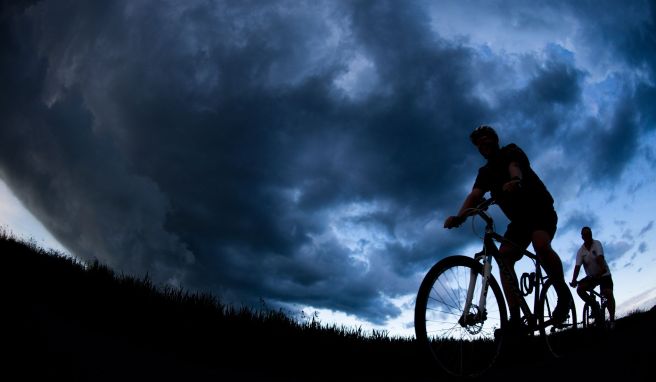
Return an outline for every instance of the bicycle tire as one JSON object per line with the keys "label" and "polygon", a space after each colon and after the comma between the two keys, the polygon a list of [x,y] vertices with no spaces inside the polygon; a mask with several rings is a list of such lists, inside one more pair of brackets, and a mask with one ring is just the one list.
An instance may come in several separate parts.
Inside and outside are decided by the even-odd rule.
{"label": "bicycle tire", "polygon": [[543,337],[548,352],[555,358],[560,358],[567,355],[573,348],[572,344],[573,338],[570,332],[577,328],[576,313],[576,307],[571,292],[567,291],[570,296],[570,307],[568,319],[560,325],[554,325],[550,323],[552,313],[556,306],[557,300],[557,294],[553,285],[552,281],[548,279],[544,284],[540,296],[537,312],[540,335]]}
{"label": "bicycle tire", "polygon": [[582,327],[585,328],[589,328],[594,326],[594,316],[592,312],[592,308],[590,304],[586,302],[584,305],[582,312]]}
{"label": "bicycle tire", "polygon": [[610,315],[607,306],[602,304],[600,307],[600,317],[594,317],[594,312],[590,304],[586,302],[583,308],[583,328],[606,328],[606,323],[610,321]]}
{"label": "bicycle tire", "polygon": [[609,326],[607,326],[611,321],[610,312],[608,307],[606,304],[602,304],[601,308],[602,316],[602,323],[601,327],[603,328],[607,328]]}
{"label": "bicycle tire", "polygon": [[476,275],[476,287],[470,313],[477,313],[481,284],[479,279],[483,274],[482,264],[467,256],[450,256],[436,263],[425,276],[418,291],[415,307],[415,332],[418,343],[425,349],[432,363],[437,365],[448,374],[459,377],[473,377],[480,376],[494,364],[501,350],[503,340],[502,329],[506,327],[507,319],[506,307],[500,287],[494,277],[490,274],[488,292],[486,298],[486,317],[482,322],[460,325],[458,321],[462,315],[470,274]]}

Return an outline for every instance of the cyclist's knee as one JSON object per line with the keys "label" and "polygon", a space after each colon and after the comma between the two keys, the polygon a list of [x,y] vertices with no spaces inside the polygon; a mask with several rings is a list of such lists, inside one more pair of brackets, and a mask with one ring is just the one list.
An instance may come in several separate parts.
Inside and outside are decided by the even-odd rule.
{"label": "cyclist's knee", "polygon": [[499,253],[501,256],[504,262],[509,266],[514,266],[514,265],[521,257],[522,256],[520,252],[516,249],[510,246],[503,246],[503,244],[499,250]]}
{"label": "cyclist's knee", "polygon": [[548,232],[540,230],[536,230],[532,235],[531,240],[536,253],[540,253],[550,255],[554,253],[551,247],[551,241],[552,239]]}
{"label": "cyclist's knee", "polygon": [[549,243],[534,243],[533,246],[535,251],[538,256],[543,257],[547,256],[548,257],[552,256],[554,252],[551,247]]}
{"label": "cyclist's knee", "polygon": [[588,292],[588,290],[587,285],[580,283],[577,288],[577,292],[579,295],[589,297],[590,295]]}

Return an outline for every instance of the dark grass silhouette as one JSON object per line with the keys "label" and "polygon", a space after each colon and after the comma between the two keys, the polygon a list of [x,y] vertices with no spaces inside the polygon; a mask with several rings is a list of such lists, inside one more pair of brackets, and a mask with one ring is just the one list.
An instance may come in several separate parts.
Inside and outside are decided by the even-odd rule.
{"label": "dark grass silhouette", "polygon": [[[3,365],[1,375],[19,375],[10,380],[52,379],[91,381],[169,381],[217,381],[248,380],[271,381],[375,381],[386,380],[409,381],[441,381],[453,379],[428,364],[424,354],[412,338],[388,337],[384,332],[365,333],[361,329],[322,325],[315,320],[300,322],[281,311],[236,307],[224,304],[212,295],[187,292],[181,289],[157,287],[148,278],[138,279],[115,274],[112,270],[98,263],[86,266],[58,253],[12,237],[3,232],[0,236],[0,256],[3,323],[2,328]],[[614,332],[582,330],[571,337],[572,354],[555,361],[544,354],[541,343],[525,343],[505,355],[483,378],[490,380],[518,380],[533,376],[533,380],[558,380],[562,378],[613,378],[628,377],[634,380],[646,380],[655,353],[652,346],[656,340],[656,309],[619,319]]]}

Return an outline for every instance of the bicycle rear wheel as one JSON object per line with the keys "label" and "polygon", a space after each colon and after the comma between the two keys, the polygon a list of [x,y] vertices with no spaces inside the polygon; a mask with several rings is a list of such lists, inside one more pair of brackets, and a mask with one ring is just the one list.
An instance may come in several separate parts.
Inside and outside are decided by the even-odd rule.
{"label": "bicycle rear wheel", "polygon": [[604,304],[604,305],[601,306],[602,313],[602,317],[603,323],[602,321],[601,327],[606,328],[608,328],[608,326],[611,322],[611,318],[610,313],[608,306]]}
{"label": "bicycle rear wheel", "polygon": [[547,280],[544,284],[540,297],[537,315],[541,335],[544,339],[548,350],[554,357],[559,358],[567,354],[568,350],[573,349],[572,344],[573,338],[571,332],[577,328],[576,315],[576,308],[571,293],[567,291],[570,295],[570,307],[567,320],[561,324],[554,325],[551,321],[553,311],[555,308],[558,300],[558,296],[551,280]]}
{"label": "bicycle rear wheel", "polygon": [[[418,342],[426,349],[432,362],[436,364],[449,374],[460,377],[474,377],[482,374],[493,365],[499,354],[502,343],[501,329],[505,327],[507,320],[506,308],[502,292],[493,276],[489,278],[489,288],[486,296],[484,312],[479,306],[483,278],[483,266],[472,258],[461,256],[453,256],[444,259],[435,264],[426,275],[418,291],[415,308],[415,331]],[[469,312],[464,312],[468,286],[473,276],[475,281],[475,288]]]}
{"label": "bicycle rear wheel", "polygon": [[594,326],[595,318],[593,312],[592,307],[587,301],[584,305],[582,313],[582,324],[583,328],[595,327]]}
{"label": "bicycle rear wheel", "polygon": [[600,308],[599,317],[595,316],[594,310],[590,304],[586,302],[583,309],[583,328],[606,328],[606,323],[610,321],[610,315],[607,306],[603,305]]}

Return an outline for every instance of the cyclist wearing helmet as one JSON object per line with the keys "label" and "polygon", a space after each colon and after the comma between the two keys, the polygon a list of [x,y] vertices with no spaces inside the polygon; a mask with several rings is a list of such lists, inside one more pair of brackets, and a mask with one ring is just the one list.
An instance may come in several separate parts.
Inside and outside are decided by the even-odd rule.
{"label": "cyclist wearing helmet", "polygon": [[[531,244],[545,269],[552,280],[559,297],[557,306],[551,318],[558,323],[566,321],[571,301],[564,275],[562,263],[558,255],[550,245],[555,234],[557,225],[557,215],[553,207],[554,200],[541,180],[531,167],[528,159],[522,149],[513,143],[500,147],[496,131],[491,126],[483,125],[475,129],[470,136],[471,141],[488,163],[480,167],[472,189],[465,199],[457,215],[448,217],[444,223],[444,227],[449,229],[457,227],[466,219],[468,209],[476,206],[488,190],[510,222],[503,236],[525,249]],[[502,243],[499,249],[500,256],[510,275],[501,272],[501,280],[509,306],[511,327],[517,330],[520,326],[520,303],[511,291],[512,283],[518,288],[517,278],[513,266],[522,256],[520,251],[511,245]]]}

